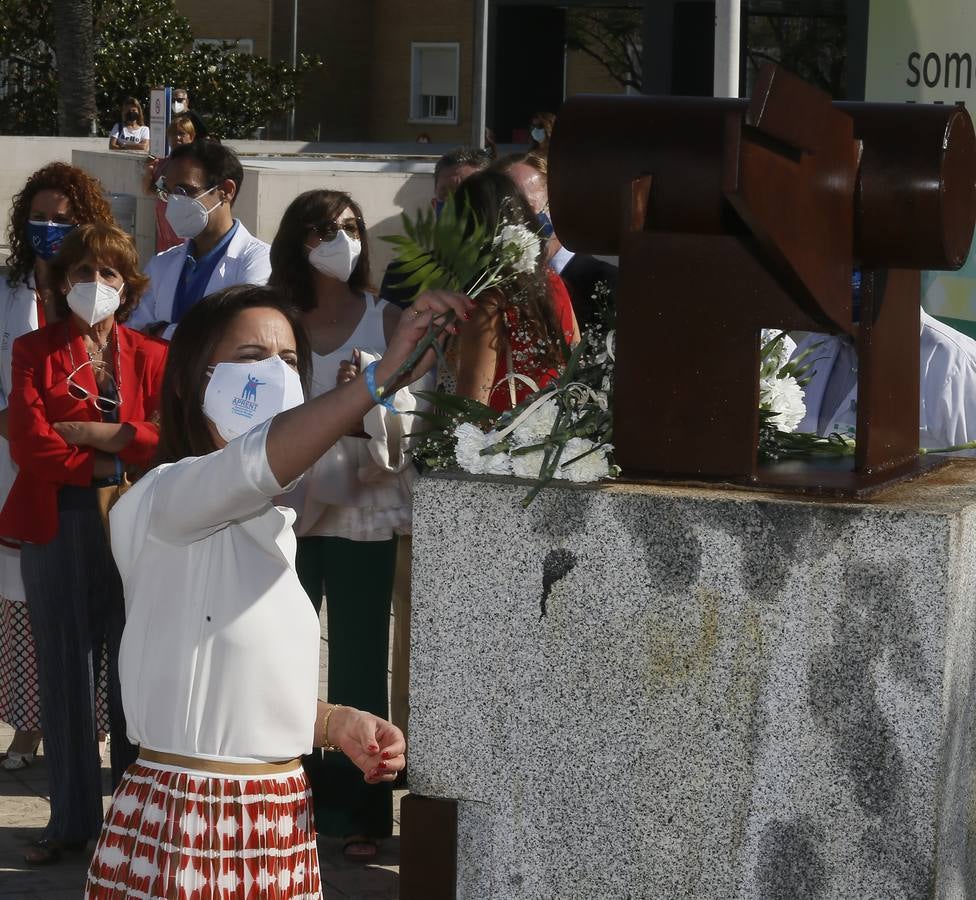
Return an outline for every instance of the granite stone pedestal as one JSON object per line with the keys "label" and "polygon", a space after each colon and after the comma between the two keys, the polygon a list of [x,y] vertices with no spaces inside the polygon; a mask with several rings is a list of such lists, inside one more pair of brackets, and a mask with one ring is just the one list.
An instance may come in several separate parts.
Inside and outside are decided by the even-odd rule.
{"label": "granite stone pedestal", "polygon": [[976,463],[960,460],[918,481],[885,490],[867,502],[820,502],[746,491],[627,485],[550,488],[523,511],[524,483],[444,477],[420,479],[415,496],[409,780],[412,793],[457,802],[457,897],[463,900],[696,898],[756,900],[976,898],[976,803],[974,799],[974,627],[976,623]]}

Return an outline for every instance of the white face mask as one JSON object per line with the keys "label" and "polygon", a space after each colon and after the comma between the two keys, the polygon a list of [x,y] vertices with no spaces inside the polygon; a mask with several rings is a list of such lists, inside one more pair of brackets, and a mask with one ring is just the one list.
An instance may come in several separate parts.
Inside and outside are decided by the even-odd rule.
{"label": "white face mask", "polygon": [[302,404],[304,396],[300,377],[297,372],[276,355],[257,362],[220,363],[214,367],[203,398],[203,411],[225,441],[230,441],[278,414]]}
{"label": "white face mask", "polygon": [[546,133],[544,128],[535,127],[531,129],[530,134],[533,141],[541,144],[546,138]]}
{"label": "white face mask", "polygon": [[185,102],[177,101],[172,101],[172,112],[175,114],[180,114],[186,111],[187,106]]}
{"label": "white face mask", "polygon": [[343,282],[347,282],[355,268],[361,253],[361,241],[350,237],[345,230],[340,229],[335,238],[330,241],[321,243],[317,246],[309,249],[309,262],[315,269],[324,274],[334,277]]}
{"label": "white face mask", "polygon": [[199,199],[218,189],[216,185],[196,198],[189,197],[177,194],[170,194],[167,200],[165,215],[167,220],[178,237],[185,239],[192,239],[197,236],[206,228],[210,215],[220,204],[208,209]]}
{"label": "white face mask", "polygon": [[69,291],[66,298],[69,308],[84,321],[89,325],[97,324],[115,313],[121,303],[121,293],[111,286],[98,281],[92,282],[84,282],[73,285],[69,282]]}

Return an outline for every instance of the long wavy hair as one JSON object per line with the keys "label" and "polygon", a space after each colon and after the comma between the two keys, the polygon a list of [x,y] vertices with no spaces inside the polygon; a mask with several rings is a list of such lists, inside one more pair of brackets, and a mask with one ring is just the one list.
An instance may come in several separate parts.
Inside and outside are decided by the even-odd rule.
{"label": "long wavy hair", "polygon": [[273,308],[285,317],[294,332],[299,372],[305,392],[308,397],[311,372],[311,350],[300,312],[291,304],[280,290],[269,286],[238,285],[213,293],[194,305],[182,319],[170,342],[161,393],[160,416],[160,436],[155,464],[175,462],[186,457],[206,455],[216,449],[202,406],[207,382],[207,370],[214,351],[231,322],[244,310],[254,308]]}
{"label": "long wavy hair", "polygon": [[21,191],[14,197],[8,232],[8,240],[10,251],[7,261],[7,283],[12,287],[25,280],[35,263],[35,254],[27,237],[27,226],[32,203],[37,194],[45,190],[53,190],[64,194],[69,201],[71,216],[80,224],[99,222],[110,224],[115,224],[111,209],[105,198],[101,183],[80,169],[62,162],[54,162],[40,169],[32,174]]}
{"label": "long wavy hair", "polygon": [[[541,248],[535,269],[529,273],[519,275],[499,296],[499,307],[502,311],[512,306],[517,306],[520,321],[542,353],[542,360],[557,369],[565,363],[563,348],[565,340],[553,307],[544,252]],[[499,171],[489,169],[470,176],[460,184],[449,201],[455,203],[459,216],[466,202],[491,231],[502,221],[514,225],[523,225],[535,233],[539,230],[539,224],[532,209],[510,177]]]}
{"label": "long wavy hair", "polygon": [[287,299],[300,310],[309,311],[316,306],[311,265],[308,261],[308,251],[305,246],[308,232],[335,221],[346,207],[352,210],[360,232],[361,253],[348,282],[350,289],[359,292],[374,291],[371,281],[368,238],[361,208],[348,194],[339,191],[316,189],[302,193],[292,201],[284,213],[270,249],[271,273],[268,284],[281,290]]}

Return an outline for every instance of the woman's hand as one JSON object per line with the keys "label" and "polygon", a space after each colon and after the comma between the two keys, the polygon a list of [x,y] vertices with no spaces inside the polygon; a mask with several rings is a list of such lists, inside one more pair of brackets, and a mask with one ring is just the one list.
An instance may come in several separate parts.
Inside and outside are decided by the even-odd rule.
{"label": "woman's hand", "polygon": [[406,746],[405,739],[400,729],[389,722],[369,713],[346,706],[339,706],[330,715],[328,725],[328,739],[342,750],[345,754],[364,774],[365,781],[372,784],[393,781],[406,764],[405,756]]}
{"label": "woman's hand", "polygon": [[336,381],[336,385],[340,386],[355,380],[360,374],[361,363],[359,350],[354,348],[351,360],[342,360],[339,364]]}
{"label": "woman's hand", "polygon": [[[383,358],[377,366],[376,379],[379,384],[385,384],[409,357],[433,323],[435,327],[446,313],[453,312],[459,320],[467,320],[475,305],[473,301],[463,295],[446,291],[435,290],[422,293],[401,316]],[[395,388],[414,382],[428,371],[435,363],[437,356],[432,348],[416,364],[412,369],[401,378]],[[447,326],[442,342],[450,335],[457,334],[460,322],[456,322]]]}

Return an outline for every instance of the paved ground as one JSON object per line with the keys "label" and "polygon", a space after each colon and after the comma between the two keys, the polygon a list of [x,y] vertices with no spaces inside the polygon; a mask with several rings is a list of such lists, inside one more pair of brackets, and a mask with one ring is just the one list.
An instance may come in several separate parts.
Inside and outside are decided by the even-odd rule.
{"label": "paved ground", "polygon": [[[84,886],[88,859],[84,854],[66,856],[60,864],[38,869],[27,866],[22,859],[24,846],[39,834],[49,815],[46,771],[42,754],[31,768],[12,773],[0,769],[0,898],[44,898],[48,900],[80,900]],[[325,899],[348,898],[352,900],[395,900],[398,896],[399,834],[399,800],[404,792],[396,792],[394,812],[394,836],[382,844],[376,863],[368,866],[348,863],[343,856],[338,840],[323,839],[319,845]],[[0,724],[0,750],[8,746],[12,733],[6,725]],[[103,768],[106,790],[106,804],[109,798],[107,792],[110,774],[107,768]],[[322,653],[323,673],[327,657],[327,643],[323,641]]]}

